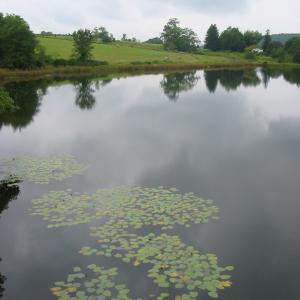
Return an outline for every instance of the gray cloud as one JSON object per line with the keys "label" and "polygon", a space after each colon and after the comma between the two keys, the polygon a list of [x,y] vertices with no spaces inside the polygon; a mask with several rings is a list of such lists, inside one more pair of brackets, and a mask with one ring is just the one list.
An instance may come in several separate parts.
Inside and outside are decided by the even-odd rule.
{"label": "gray cloud", "polygon": [[221,0],[213,0],[215,1],[209,0],[167,0],[168,3],[175,5],[179,5],[183,7],[201,12],[218,13],[226,14],[227,13],[233,13],[237,11],[245,10],[248,6],[248,0],[241,0],[243,1],[235,0],[229,0],[225,1]]}
{"label": "gray cloud", "polygon": [[124,33],[142,40],[158,35],[169,18],[178,17],[183,26],[191,27],[198,33],[201,40],[203,40],[207,29],[211,23],[216,23],[221,31],[228,26],[237,26],[242,30],[252,29],[259,30],[263,32],[268,28],[274,33],[299,31],[300,21],[298,17],[300,10],[298,0],[279,0],[275,2],[271,0],[230,0],[226,1],[220,0],[167,0],[163,1],[157,0],[112,0],[108,1],[100,0],[87,0],[83,1],[61,0],[44,1],[38,0],[0,0],[0,11],[6,13],[14,13],[22,16],[28,21],[32,29],[36,32],[44,30],[60,33],[71,32],[81,27],[91,28],[98,26],[104,26],[119,38]]}

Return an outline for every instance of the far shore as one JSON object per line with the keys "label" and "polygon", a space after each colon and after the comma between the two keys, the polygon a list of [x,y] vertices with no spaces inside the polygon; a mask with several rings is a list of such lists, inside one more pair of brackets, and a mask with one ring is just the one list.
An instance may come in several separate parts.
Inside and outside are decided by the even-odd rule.
{"label": "far shore", "polygon": [[136,64],[126,64],[95,66],[73,66],[55,67],[51,66],[38,69],[20,70],[0,69],[0,83],[35,80],[49,78],[55,78],[78,77],[84,76],[105,77],[112,77],[147,74],[155,74],[164,72],[189,71],[193,70],[216,69],[245,68],[265,67],[282,69],[289,68],[300,68],[300,64],[274,63],[261,63],[253,62],[245,63],[237,62],[239,63],[209,64],[182,64],[178,63],[162,64],[148,64],[144,63]]}

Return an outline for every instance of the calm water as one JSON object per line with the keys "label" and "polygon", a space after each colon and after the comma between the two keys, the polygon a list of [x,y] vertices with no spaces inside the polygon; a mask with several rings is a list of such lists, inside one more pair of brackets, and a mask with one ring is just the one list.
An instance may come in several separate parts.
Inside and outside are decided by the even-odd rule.
{"label": "calm water", "polygon": [[[0,295],[6,300],[41,300],[54,299],[49,290],[55,281],[63,280],[74,266],[84,264],[90,260],[79,255],[78,250],[83,246],[95,243],[89,235],[88,225],[54,229],[49,229],[40,218],[30,216],[27,209],[31,207],[31,200],[50,190],[72,189],[76,191],[93,193],[96,189],[123,185],[149,187],[165,186],[178,188],[182,192],[192,192],[204,198],[213,199],[220,210],[220,219],[191,229],[177,230],[183,241],[194,246],[204,253],[215,253],[219,259],[219,264],[236,266],[232,276],[233,286],[220,293],[220,300],[299,300],[300,234],[300,183],[300,70],[282,72],[262,70],[228,70],[224,71],[195,72],[166,75],[152,75],[115,79],[111,81],[83,79],[62,82],[40,81],[7,84],[6,88],[21,109],[15,113],[0,116],[0,158],[10,158],[21,155],[73,154],[80,162],[91,164],[91,168],[81,176],[48,185],[37,185],[25,181],[16,188],[0,195],[0,274]],[[139,268],[100,257],[97,262],[109,267],[117,265],[122,281],[130,287],[132,298],[147,296],[157,289],[146,276],[146,268]],[[210,299],[205,292],[201,292],[199,299]]]}

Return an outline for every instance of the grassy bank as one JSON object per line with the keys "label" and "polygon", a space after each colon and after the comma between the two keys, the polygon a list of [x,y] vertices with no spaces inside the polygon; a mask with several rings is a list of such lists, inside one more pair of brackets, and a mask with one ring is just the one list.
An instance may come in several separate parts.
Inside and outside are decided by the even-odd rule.
{"label": "grassy bank", "polygon": [[[44,68],[29,70],[10,70],[0,69],[0,81],[4,82],[20,80],[27,80],[51,77],[96,76],[114,76],[132,74],[149,73],[153,73],[169,71],[214,68],[225,68],[240,67],[259,66],[267,63],[268,66],[281,67],[290,67],[296,65],[290,64],[278,64],[269,57],[259,56],[252,60],[245,59],[243,53],[213,52],[203,50],[196,54],[165,51],[161,45],[125,43],[120,42],[111,44],[103,44],[95,43],[93,51],[93,60],[101,62],[105,62],[105,64],[98,66],[71,66],[57,67],[49,66]],[[71,39],[55,37],[39,37],[39,41],[49,55],[56,59],[68,59],[71,57],[73,44]]]}
{"label": "grassy bank", "polygon": [[206,69],[231,68],[252,67],[254,64],[181,64],[161,64],[155,65],[141,64],[139,65],[114,65],[90,67],[75,67],[70,66],[62,67],[49,67],[32,70],[10,70],[0,69],[0,82],[23,81],[46,78],[60,78],[84,76],[114,77],[138,74],[153,74],[170,71],[182,71]]}

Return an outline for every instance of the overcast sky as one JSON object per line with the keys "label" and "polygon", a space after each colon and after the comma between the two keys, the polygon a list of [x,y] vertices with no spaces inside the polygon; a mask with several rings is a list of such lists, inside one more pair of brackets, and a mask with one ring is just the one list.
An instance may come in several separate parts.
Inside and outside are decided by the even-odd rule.
{"label": "overcast sky", "polygon": [[91,28],[104,26],[118,38],[125,32],[130,37],[135,37],[142,40],[159,35],[165,23],[172,17],[178,17],[182,26],[191,28],[196,31],[202,41],[208,26],[212,23],[216,23],[221,31],[230,25],[238,27],[242,30],[251,29],[263,32],[269,28],[272,33],[291,33],[300,32],[300,0],[83,0],[0,0],[0,12],[17,14],[22,16],[36,33],[43,30],[59,33],[71,32],[79,28]]}

